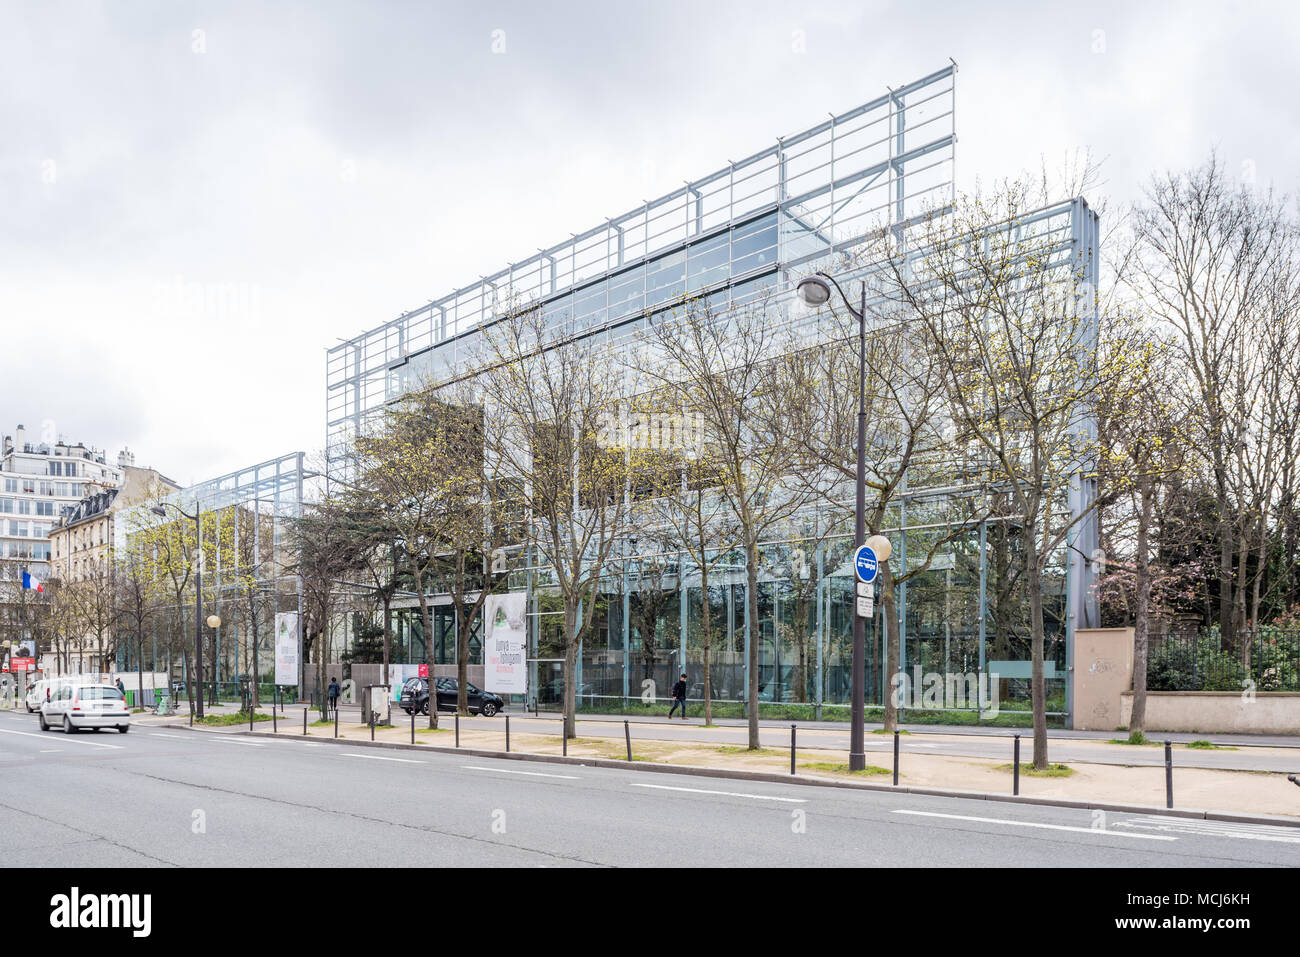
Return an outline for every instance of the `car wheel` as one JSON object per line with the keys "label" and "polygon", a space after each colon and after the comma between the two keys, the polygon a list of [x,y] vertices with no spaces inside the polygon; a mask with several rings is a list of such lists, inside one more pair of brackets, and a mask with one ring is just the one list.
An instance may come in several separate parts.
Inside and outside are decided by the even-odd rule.
{"label": "car wheel", "polygon": [[409,715],[413,714],[413,709],[409,707],[404,707],[404,711]]}
{"label": "car wheel", "polygon": [[429,706],[427,702],[420,707],[420,714],[427,716],[429,713]]}
{"label": "car wheel", "polygon": [[40,731],[46,731],[50,730],[50,727],[46,721],[43,712],[38,712],[38,720]]}
{"label": "car wheel", "polygon": [[119,732],[123,734],[127,733],[129,730],[129,725],[124,725],[118,727]]}
{"label": "car wheel", "polygon": [[484,717],[493,717],[497,712],[497,707],[495,703],[491,702],[485,702],[482,706],[480,712]]}
{"label": "car wheel", "polygon": [[65,715],[62,725],[64,734],[70,734],[74,732],[74,729],[69,716]]}

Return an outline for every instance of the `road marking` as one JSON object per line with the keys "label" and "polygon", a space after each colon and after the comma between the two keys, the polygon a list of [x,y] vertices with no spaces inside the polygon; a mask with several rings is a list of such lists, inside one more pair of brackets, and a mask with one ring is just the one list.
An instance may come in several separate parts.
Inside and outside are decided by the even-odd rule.
{"label": "road marking", "polygon": [[150,736],[180,740],[194,740],[188,737],[162,733],[150,733]]}
{"label": "road marking", "polygon": [[1095,828],[1049,824],[1045,823],[949,814],[901,809],[895,809],[893,813],[975,822],[1075,832],[1095,835],[1173,841],[1176,837],[1160,835],[1135,834]]}
{"label": "road marking", "polygon": [[[107,749],[123,749],[124,746],[108,744],[86,740],[78,740],[74,737],[65,735],[66,743],[76,744]],[[49,740],[49,733],[41,732],[36,733],[11,730],[7,729],[0,729],[0,733],[39,738]]]}
{"label": "road marking", "polygon": [[1284,827],[1204,820],[1145,818],[1117,822],[1114,826],[1204,836],[1300,844],[1300,832],[1290,831]]}
{"label": "road marking", "polygon": [[377,760],[393,761],[405,763],[426,763],[420,760],[399,758],[376,755],[349,753],[345,752],[340,756]]}
{"label": "road marking", "polygon": [[527,771],[475,766],[462,766],[464,769],[531,776],[536,776],[572,780],[577,780],[581,778],[576,776]]}
{"label": "road marking", "polygon": [[219,737],[211,740],[219,740],[225,743],[233,743],[246,746],[261,747],[265,746],[262,743],[258,742],[245,741],[238,738],[230,738]]}
{"label": "road marking", "polygon": [[62,749],[43,749],[39,752],[45,754],[52,753],[61,753]]}
{"label": "road marking", "polygon": [[632,787],[637,787],[693,793],[728,796],[760,800],[769,800],[790,803],[807,803],[806,799],[793,798],[714,790],[637,783],[633,783]]}

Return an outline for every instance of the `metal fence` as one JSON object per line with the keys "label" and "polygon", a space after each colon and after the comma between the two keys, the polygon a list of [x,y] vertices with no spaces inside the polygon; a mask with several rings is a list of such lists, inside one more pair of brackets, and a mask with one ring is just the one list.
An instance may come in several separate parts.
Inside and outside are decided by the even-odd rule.
{"label": "metal fence", "polygon": [[1151,691],[1300,691],[1300,631],[1263,628],[1256,631],[1224,636],[1216,631],[1187,634],[1173,634],[1152,638],[1148,655],[1147,686]]}

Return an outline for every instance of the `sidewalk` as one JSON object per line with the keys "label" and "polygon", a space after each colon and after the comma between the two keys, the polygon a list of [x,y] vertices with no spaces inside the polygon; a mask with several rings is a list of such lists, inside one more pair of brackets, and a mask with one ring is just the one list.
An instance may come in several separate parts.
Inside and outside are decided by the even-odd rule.
{"label": "sidewalk", "polygon": [[[1103,763],[1099,756],[1120,747],[1097,741],[1080,742],[1081,749],[1098,754],[1098,759],[1071,760],[1063,776],[1040,777],[1025,771],[1020,776],[1020,795],[1054,800],[1163,807],[1166,799],[1164,766]],[[1251,815],[1278,815],[1300,820],[1300,791],[1280,772],[1229,770],[1179,765],[1196,753],[1180,749],[1174,764],[1174,806]],[[672,766],[789,775],[790,748],[768,745],[754,752],[741,745],[663,739],[664,722],[638,721],[631,740],[633,761]],[[900,787],[929,787],[1004,795],[1012,792],[1011,755],[1000,758],[922,752],[916,739],[905,736],[900,741]],[[867,773],[848,773],[846,751],[800,736],[795,755],[796,771],[800,777],[832,781],[858,781],[888,786],[892,780],[893,736],[877,735],[868,740]],[[413,732],[410,718],[399,711],[396,726],[374,728],[373,740],[391,747],[430,746],[443,750],[457,747],[454,715],[439,715],[439,729],[429,730],[426,716],[417,716]],[[461,717],[458,747],[495,753],[506,751],[506,726],[503,718]],[[531,715],[515,714],[508,750],[555,757],[567,752],[563,740],[556,733],[537,733],[518,726],[537,722]],[[627,743],[623,737],[597,737],[582,734],[581,721],[578,738],[567,741],[568,757],[627,761]],[[351,743],[371,741],[371,727],[359,722],[359,709],[344,706],[339,715],[338,737]],[[290,705],[278,722],[279,738],[303,738],[303,706]],[[308,738],[333,739],[335,723],[317,724],[318,712],[308,711],[306,733]],[[169,718],[149,718],[147,724],[188,725],[188,712]],[[248,724],[205,729],[205,733],[248,733]],[[256,722],[255,736],[272,736],[271,721]],[[1022,739],[1022,763],[1031,761],[1032,746]]]}

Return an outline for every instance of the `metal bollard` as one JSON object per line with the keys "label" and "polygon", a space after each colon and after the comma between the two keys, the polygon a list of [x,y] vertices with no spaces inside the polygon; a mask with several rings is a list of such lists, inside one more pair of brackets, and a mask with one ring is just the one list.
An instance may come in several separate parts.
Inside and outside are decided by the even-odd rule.
{"label": "metal bollard", "polygon": [[373,742],[375,739],[375,717],[376,713],[372,711],[370,713],[370,722],[371,741]]}
{"label": "metal bollard", "polygon": [[567,732],[562,722],[561,730],[562,742],[562,754],[567,757]]}
{"label": "metal bollard", "polygon": [[510,750],[510,734],[509,715],[505,715],[505,749],[508,754]]}
{"label": "metal bollard", "polygon": [[630,728],[629,721],[625,719],[624,723],[625,727],[625,735],[627,759],[630,763],[633,760],[630,739]]}
{"label": "metal bollard", "polygon": [[791,727],[790,763],[790,771],[791,775],[796,775],[796,725],[792,722]]}
{"label": "metal bollard", "polygon": [[460,739],[459,734],[460,729],[459,726],[459,713],[458,709],[454,716],[455,734],[455,747],[459,748]]}
{"label": "metal bollard", "polygon": [[893,785],[897,786],[899,777],[899,739],[900,731],[894,730],[893,765]]}
{"label": "metal bollard", "polygon": [[308,708],[304,707],[303,716],[303,734],[305,737],[308,733],[307,726],[307,712]]}
{"label": "metal bollard", "polygon": [[415,727],[414,729],[415,712],[413,708],[410,713],[410,742],[413,746],[415,743]]}
{"label": "metal bollard", "polygon": [[278,723],[277,712],[274,702],[273,704],[272,712],[273,724],[273,733],[278,733]]}
{"label": "metal bollard", "polygon": [[334,737],[338,739],[339,711],[336,703],[334,711]]}
{"label": "metal bollard", "polygon": [[1167,740],[1164,742],[1165,752],[1166,807],[1171,809],[1174,807],[1173,796],[1172,763],[1172,757],[1171,742]]}
{"label": "metal bollard", "polygon": [[1020,735],[1016,734],[1014,738],[1013,763],[1013,795],[1018,796],[1019,792],[1020,760]]}

